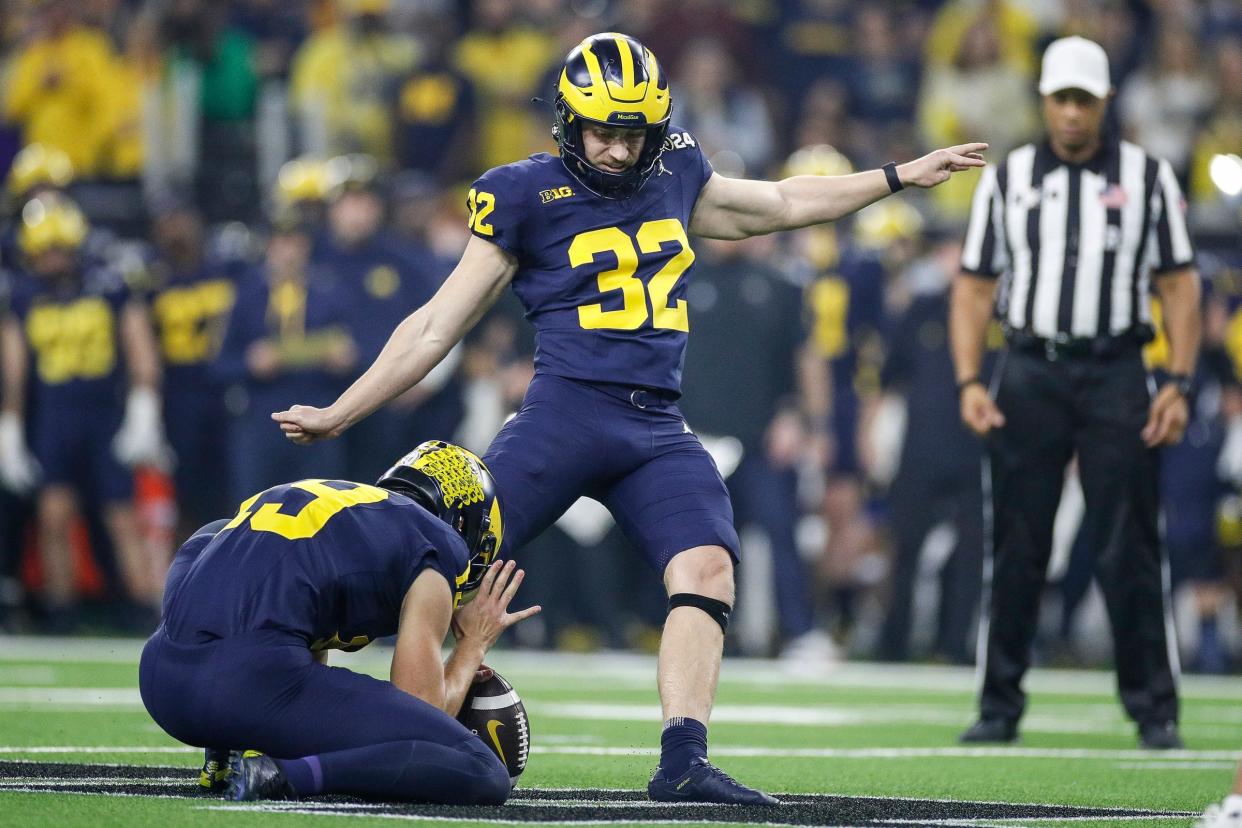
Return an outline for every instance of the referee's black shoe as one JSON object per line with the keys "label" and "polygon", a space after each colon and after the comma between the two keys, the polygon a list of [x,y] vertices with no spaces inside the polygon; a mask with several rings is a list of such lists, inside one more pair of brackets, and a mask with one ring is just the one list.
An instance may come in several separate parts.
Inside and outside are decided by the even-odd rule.
{"label": "referee's black shoe", "polygon": [[1019,741],[1017,722],[1007,719],[982,717],[959,736],[959,742],[965,744],[1012,744]]}
{"label": "referee's black shoe", "polygon": [[1149,750],[1179,750],[1184,748],[1184,744],[1180,736],[1176,722],[1171,721],[1167,722],[1150,722],[1139,725],[1139,743],[1141,748]]}

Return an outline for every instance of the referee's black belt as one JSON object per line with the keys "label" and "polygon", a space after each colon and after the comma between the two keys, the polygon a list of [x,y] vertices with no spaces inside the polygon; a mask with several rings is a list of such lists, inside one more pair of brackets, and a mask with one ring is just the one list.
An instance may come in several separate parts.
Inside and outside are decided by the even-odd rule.
{"label": "referee's black belt", "polygon": [[1021,331],[1009,331],[1006,338],[1010,348],[1015,351],[1040,356],[1049,361],[1080,359],[1108,359],[1139,352],[1149,338],[1135,332],[1127,332],[1122,334],[1092,337],[1081,337],[1059,336],[1051,338],[1042,337]]}

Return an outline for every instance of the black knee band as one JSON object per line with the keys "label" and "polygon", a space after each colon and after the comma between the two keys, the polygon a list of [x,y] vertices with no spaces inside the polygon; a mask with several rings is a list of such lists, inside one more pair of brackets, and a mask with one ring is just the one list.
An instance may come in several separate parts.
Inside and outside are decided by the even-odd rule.
{"label": "black knee band", "polygon": [[722,633],[727,632],[732,606],[722,601],[693,593],[677,593],[669,597],[668,608],[670,612],[675,608],[685,606],[697,608],[704,612],[720,625]]}

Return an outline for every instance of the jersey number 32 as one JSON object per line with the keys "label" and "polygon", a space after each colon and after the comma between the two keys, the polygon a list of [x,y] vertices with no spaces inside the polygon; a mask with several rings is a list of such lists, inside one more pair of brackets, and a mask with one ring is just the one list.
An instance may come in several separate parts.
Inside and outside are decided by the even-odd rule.
{"label": "jersey number 32", "polygon": [[[617,266],[598,275],[597,281],[600,292],[621,291],[624,306],[616,310],[605,310],[599,302],[578,307],[579,324],[585,329],[636,330],[650,318],[654,328],[686,332],[689,328],[686,299],[680,299],[670,306],[669,297],[677,282],[696,258],[679,219],[669,218],[642,223],[633,239],[618,227],[601,228],[576,235],[569,248],[570,265],[575,268],[593,263],[598,255],[610,252],[616,258]],[[658,254],[666,243],[676,243],[680,249],[645,284],[636,274],[640,264],[640,254]]]}

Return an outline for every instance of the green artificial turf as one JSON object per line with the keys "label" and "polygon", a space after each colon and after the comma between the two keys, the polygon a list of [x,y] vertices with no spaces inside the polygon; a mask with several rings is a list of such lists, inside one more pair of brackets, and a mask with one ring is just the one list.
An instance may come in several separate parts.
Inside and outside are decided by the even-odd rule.
{"label": "green artificial turf", "polygon": [[[956,735],[972,720],[972,673],[946,668],[845,665],[823,671],[754,662],[725,662],[711,734],[712,759],[742,781],[773,792],[1064,805],[1199,813],[1229,788],[1242,738],[1242,688],[1238,682],[1188,679],[1184,685],[1183,733],[1189,750],[1170,755],[1137,751],[1133,727],[1122,717],[1109,673],[1035,672],[1031,680],[1031,702],[1020,747],[967,751],[956,744]],[[0,639],[0,761],[193,767],[201,758],[162,733],[146,715],[137,692],[138,641]],[[653,660],[630,656],[568,657],[502,651],[489,660],[521,692],[530,712],[532,754],[521,784],[523,789],[586,788],[642,790],[656,761],[660,719]],[[0,776],[0,825],[43,826],[86,825],[320,825],[382,821],[379,817],[282,814],[225,807],[213,800],[16,791],[30,785],[11,772]],[[1063,821],[989,818],[975,824],[1014,826],[1076,826],[1191,825],[1192,819],[1143,818]],[[336,663],[382,676],[386,669],[386,651],[374,647]],[[601,803],[598,820],[633,816],[633,811],[609,810]],[[649,812],[642,819],[667,819],[668,814]],[[903,817],[899,801],[891,805],[896,820]]]}

